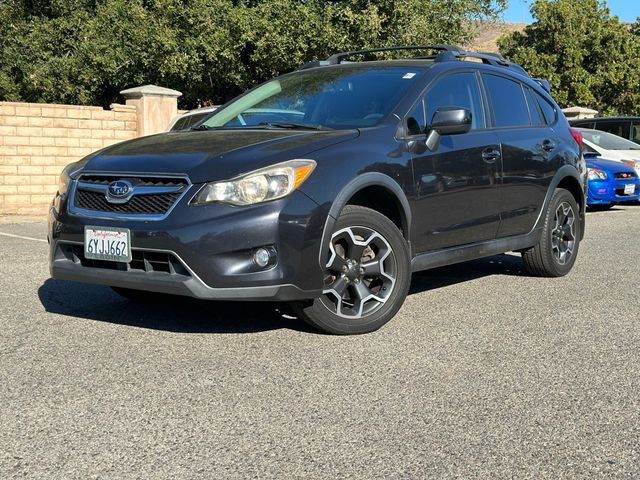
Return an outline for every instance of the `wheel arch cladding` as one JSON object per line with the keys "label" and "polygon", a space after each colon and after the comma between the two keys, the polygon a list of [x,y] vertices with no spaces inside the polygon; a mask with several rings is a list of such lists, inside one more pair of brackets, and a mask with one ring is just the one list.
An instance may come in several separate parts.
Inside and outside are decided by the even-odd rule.
{"label": "wheel arch cladding", "polygon": [[581,188],[579,181],[575,177],[571,176],[565,176],[558,182],[557,188],[562,188],[570,192],[574,197],[581,211],[584,206],[584,194]]}
{"label": "wheel arch cladding", "polygon": [[586,199],[579,173],[577,169],[570,165],[564,165],[557,171],[551,184],[544,203],[545,212],[553,194],[558,187],[566,190],[575,198],[579,210],[580,226],[580,239],[584,239],[585,227],[585,221]]}
{"label": "wheel arch cladding", "polygon": [[410,249],[410,230],[412,218],[410,206],[402,187],[393,179],[387,175],[377,172],[369,172],[359,175],[345,186],[336,197],[330,209],[324,229],[320,251],[320,262],[322,266],[322,256],[334,226],[341,212],[346,205],[358,205],[373,209],[386,216],[396,225],[403,235]]}
{"label": "wheel arch cladding", "polygon": [[387,188],[380,185],[371,185],[365,187],[353,194],[346,204],[367,207],[380,213],[391,220],[401,232],[405,238],[407,238],[408,226],[406,216],[402,205],[396,195]]}

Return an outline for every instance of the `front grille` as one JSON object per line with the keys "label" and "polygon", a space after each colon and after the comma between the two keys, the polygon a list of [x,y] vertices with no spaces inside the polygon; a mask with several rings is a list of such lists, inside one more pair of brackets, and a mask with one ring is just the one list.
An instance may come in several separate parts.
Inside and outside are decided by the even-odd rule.
{"label": "front grille", "polygon": [[[95,212],[99,217],[100,213],[111,214],[140,215],[155,216],[155,219],[166,214],[186,191],[190,184],[186,178],[180,177],[161,177],[155,176],[145,177],[86,174],[80,177],[77,184],[72,207]],[[125,181],[133,187],[133,192],[126,201],[119,203],[109,198],[109,185],[115,181]]]}
{"label": "front grille", "polygon": [[180,196],[180,193],[149,194],[133,196],[128,202],[121,204],[114,204],[107,201],[104,193],[78,189],[75,198],[75,206],[83,209],[97,211],[130,214],[165,214]]}
{"label": "front grille", "polygon": [[97,175],[83,175],[81,179],[84,182],[99,185],[107,185],[116,180],[127,180],[132,181],[133,184],[137,186],[149,186],[162,187],[185,186],[189,184],[185,178],[159,177],[120,177]]}
{"label": "front grille", "polygon": [[615,179],[620,180],[630,180],[635,178],[636,176],[635,172],[616,172],[618,173],[614,173],[614,175]]}
{"label": "front grille", "polygon": [[189,272],[173,253],[141,250],[132,250],[132,261],[128,263],[89,259],[84,256],[84,246],[79,244],[61,243],[59,245],[60,252],[69,260],[80,264],[85,267],[124,271],[139,271],[147,273],[163,273],[175,275],[192,276]]}

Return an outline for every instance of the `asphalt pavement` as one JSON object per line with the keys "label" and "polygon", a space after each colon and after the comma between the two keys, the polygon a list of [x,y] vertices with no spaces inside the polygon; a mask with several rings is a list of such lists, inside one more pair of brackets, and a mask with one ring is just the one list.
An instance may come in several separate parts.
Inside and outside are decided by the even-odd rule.
{"label": "asphalt pavement", "polygon": [[138,305],[125,301],[108,288],[49,279],[44,222],[12,224],[6,217],[0,224],[0,478],[76,479],[379,478],[549,478],[640,478],[640,205],[587,214],[587,233],[572,274],[560,279],[533,278],[524,274],[519,254],[502,255],[414,275],[411,294],[395,319],[376,333],[353,338],[317,334],[274,304],[219,303],[177,299],[161,305]]}

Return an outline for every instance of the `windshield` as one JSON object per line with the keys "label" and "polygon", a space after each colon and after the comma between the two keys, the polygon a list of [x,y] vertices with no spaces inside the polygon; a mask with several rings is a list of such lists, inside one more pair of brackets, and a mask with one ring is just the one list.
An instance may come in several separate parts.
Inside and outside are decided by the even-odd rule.
{"label": "windshield", "polygon": [[616,135],[601,131],[580,129],[584,139],[606,150],[640,150],[640,146],[633,142],[625,139]]}
{"label": "windshield", "polygon": [[350,65],[335,67],[323,67],[287,75],[261,85],[235,100],[224,108],[217,111],[199,126],[204,129],[211,128],[299,127],[341,129],[364,127],[375,125],[390,112],[419,75],[419,70],[406,67],[367,67]]}

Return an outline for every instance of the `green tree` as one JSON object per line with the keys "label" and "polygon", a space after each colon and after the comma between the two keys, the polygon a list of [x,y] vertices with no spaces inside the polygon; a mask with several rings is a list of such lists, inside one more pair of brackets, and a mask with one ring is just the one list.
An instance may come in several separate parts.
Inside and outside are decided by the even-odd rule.
{"label": "green tree", "polygon": [[0,0],[0,100],[9,100],[107,105],[119,99],[118,92],[125,88],[151,82],[183,91],[182,105],[191,107],[196,98],[209,98],[217,103],[227,100],[252,85],[293,69],[310,60],[324,58],[337,51],[398,44],[441,42],[456,43],[470,39],[474,20],[494,17],[505,7],[505,0],[115,0]]}
{"label": "green tree", "polygon": [[515,32],[500,38],[498,44],[502,54],[525,67],[532,76],[548,78],[554,96],[561,106],[565,107],[574,105],[585,106],[597,109],[602,114],[640,114],[640,37],[634,35],[631,29],[610,13],[605,1],[591,0],[536,0],[530,9],[535,21],[521,32]]}

